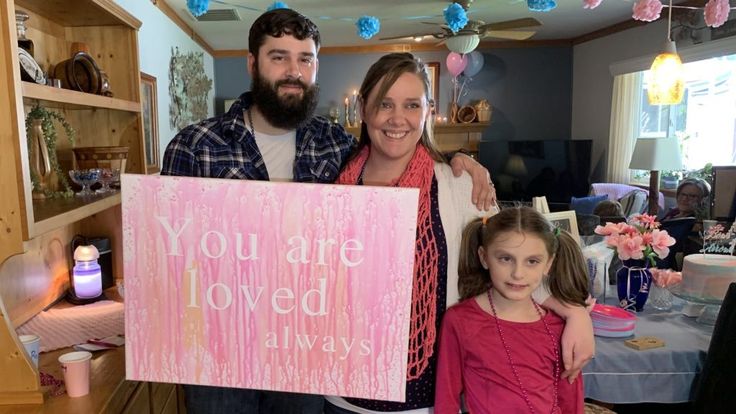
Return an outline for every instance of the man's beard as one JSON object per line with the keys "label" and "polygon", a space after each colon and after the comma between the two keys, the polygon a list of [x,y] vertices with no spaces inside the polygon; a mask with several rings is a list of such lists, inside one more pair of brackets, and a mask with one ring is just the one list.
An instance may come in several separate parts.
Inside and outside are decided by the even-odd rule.
{"label": "man's beard", "polygon": [[[316,83],[310,87],[298,79],[279,80],[272,84],[267,80],[261,77],[256,68],[251,84],[251,91],[254,103],[262,115],[272,126],[283,129],[296,129],[306,123],[313,115],[319,99],[319,87]],[[278,88],[282,85],[294,85],[302,88],[302,95],[294,94],[285,94],[279,97]]]}

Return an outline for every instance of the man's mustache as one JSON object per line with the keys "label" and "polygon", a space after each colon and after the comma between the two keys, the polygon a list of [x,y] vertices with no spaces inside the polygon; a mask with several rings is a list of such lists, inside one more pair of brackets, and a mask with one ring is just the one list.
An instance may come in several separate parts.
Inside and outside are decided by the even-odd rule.
{"label": "man's mustache", "polygon": [[283,85],[290,86],[294,86],[302,88],[303,90],[307,89],[307,85],[297,79],[292,79],[294,80],[280,80],[275,83],[275,87],[277,88]]}

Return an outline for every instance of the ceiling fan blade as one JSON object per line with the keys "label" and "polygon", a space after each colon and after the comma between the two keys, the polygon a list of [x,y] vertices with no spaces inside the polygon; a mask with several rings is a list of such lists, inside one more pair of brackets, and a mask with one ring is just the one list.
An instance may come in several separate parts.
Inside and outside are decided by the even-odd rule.
{"label": "ceiling fan blade", "polygon": [[522,31],[500,30],[487,30],[482,37],[489,37],[501,39],[516,40],[525,40],[530,38],[537,32],[533,31]]}
{"label": "ceiling fan blade", "polygon": [[442,36],[441,34],[435,33],[416,33],[418,34],[399,35],[401,36],[383,37],[378,39],[381,40],[389,40],[404,39],[404,38],[408,39],[416,37],[425,36],[434,36],[432,37]]}
{"label": "ceiling fan blade", "polygon": [[517,19],[493,23],[485,24],[478,28],[480,32],[491,30],[506,30],[520,28],[533,27],[537,27],[543,24],[534,18],[521,18]]}

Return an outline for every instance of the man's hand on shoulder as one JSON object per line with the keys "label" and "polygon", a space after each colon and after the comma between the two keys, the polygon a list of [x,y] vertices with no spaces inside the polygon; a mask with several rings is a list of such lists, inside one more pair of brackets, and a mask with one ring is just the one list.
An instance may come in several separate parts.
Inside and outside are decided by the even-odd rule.
{"label": "man's hand on shoulder", "polygon": [[473,184],[472,197],[472,203],[476,205],[478,209],[488,211],[492,206],[496,205],[496,196],[495,189],[491,180],[488,170],[471,157],[465,154],[459,152],[455,154],[450,162],[454,175],[457,177],[461,175],[463,171],[468,172],[472,179]]}

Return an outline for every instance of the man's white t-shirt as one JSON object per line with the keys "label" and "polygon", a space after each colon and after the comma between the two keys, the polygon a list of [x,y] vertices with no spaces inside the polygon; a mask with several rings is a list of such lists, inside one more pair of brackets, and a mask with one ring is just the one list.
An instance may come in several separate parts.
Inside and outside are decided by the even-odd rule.
{"label": "man's white t-shirt", "polygon": [[269,176],[270,181],[293,181],[293,169],[296,150],[295,146],[296,132],[295,130],[282,135],[269,135],[256,131],[255,136],[255,140],[262,156]]}

